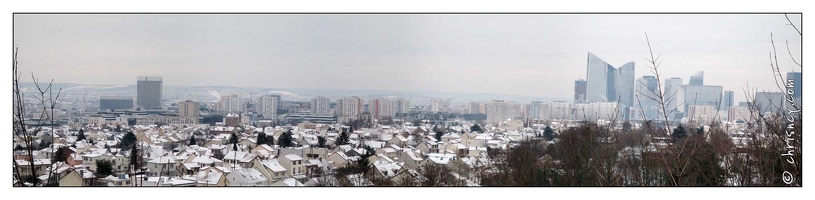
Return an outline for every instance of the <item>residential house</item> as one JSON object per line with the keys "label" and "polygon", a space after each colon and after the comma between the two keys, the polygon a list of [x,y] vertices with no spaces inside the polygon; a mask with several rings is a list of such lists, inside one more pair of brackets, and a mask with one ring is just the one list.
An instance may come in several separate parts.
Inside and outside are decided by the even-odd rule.
{"label": "residential house", "polygon": [[67,174],[59,179],[59,186],[91,186],[92,181],[95,177],[92,172],[86,169],[71,169]]}
{"label": "residential house", "polygon": [[277,159],[281,166],[285,167],[288,173],[288,176],[293,177],[302,176],[306,173],[305,172],[303,165],[303,158],[297,155],[293,154],[289,154],[287,155],[283,155],[277,158]]}
{"label": "residential house", "polygon": [[210,186],[228,186],[229,184],[228,179],[225,173],[219,171],[212,168],[207,167],[207,168],[200,171],[194,174],[182,176],[183,179],[197,181],[197,186],[209,187]]}
{"label": "residential house", "polygon": [[404,162],[404,166],[409,169],[418,169],[420,165],[420,163],[424,160],[419,153],[416,153],[416,152],[409,149],[403,149],[403,150],[398,160],[401,162]]}
{"label": "residential house", "polygon": [[418,149],[422,152],[421,153],[425,155],[431,153],[438,153],[439,151],[439,144],[433,141],[425,141],[417,145],[416,149]]}
{"label": "residential house", "polygon": [[391,138],[388,142],[389,145],[395,145],[399,147],[403,148],[407,145],[408,141],[408,139],[400,135],[396,135],[396,136]]}
{"label": "residential house", "polygon": [[268,180],[258,169],[254,168],[243,168],[239,169],[235,169],[230,173],[226,177],[229,182],[229,186],[268,186]]}
{"label": "residential house", "polygon": [[82,155],[76,153],[72,153],[67,159],[66,157],[66,164],[70,165],[71,166],[79,165],[83,165],[83,159]]}
{"label": "residential house", "polygon": [[281,186],[296,187],[300,187],[305,186],[305,185],[293,178],[289,178],[277,182],[271,185],[272,186]]}
{"label": "residential house", "polygon": [[345,167],[349,161],[349,157],[342,152],[335,152],[331,154],[326,158],[330,164],[333,168],[338,168]]}
{"label": "residential house", "polygon": [[[159,175],[168,176],[179,176],[178,168],[181,163],[176,160],[174,156],[162,156],[157,158],[149,160],[146,164],[148,176],[161,176]],[[158,181],[164,181],[162,180],[155,180]]]}
{"label": "residential house", "polygon": [[38,176],[44,174],[51,165],[51,160],[49,159],[34,159],[34,173],[37,173],[35,174],[31,174],[31,163],[26,160],[13,160],[18,163],[17,164],[17,169],[22,176],[31,176],[29,175]]}
{"label": "residential house", "polygon": [[253,161],[253,166],[251,167],[258,169],[269,181],[269,185],[275,182],[289,177],[287,173],[287,169],[281,165],[277,159],[273,159],[263,160],[257,159]]}

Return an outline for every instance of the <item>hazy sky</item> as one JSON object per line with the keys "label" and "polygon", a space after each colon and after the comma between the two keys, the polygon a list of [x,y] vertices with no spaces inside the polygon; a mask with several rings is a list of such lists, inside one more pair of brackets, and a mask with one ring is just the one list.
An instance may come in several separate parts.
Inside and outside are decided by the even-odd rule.
{"label": "hazy sky", "polygon": [[[636,62],[636,77],[650,75],[645,58],[649,55],[644,33],[648,32],[654,52],[662,53],[662,78],[681,77],[686,84],[692,73],[704,70],[706,85],[722,85],[724,89],[736,91],[736,102],[744,100],[742,89],[748,83],[762,91],[776,88],[769,66],[770,32],[774,33],[781,71],[800,70],[791,62],[784,43],[786,38],[795,58],[800,60],[801,38],[782,15],[563,15],[501,14],[487,15],[435,14],[407,15],[320,14],[306,15],[283,14],[271,15],[19,15],[14,15],[14,41],[20,48],[19,60],[21,72],[28,74],[33,71],[38,78],[72,83],[118,85],[135,84],[137,76],[156,75],[164,77],[164,85],[199,85],[254,86],[286,88],[366,89],[514,94],[572,99],[574,79],[585,78],[587,52],[591,52],[616,67],[631,61]],[[790,15],[793,22],[800,27],[800,15]]]}

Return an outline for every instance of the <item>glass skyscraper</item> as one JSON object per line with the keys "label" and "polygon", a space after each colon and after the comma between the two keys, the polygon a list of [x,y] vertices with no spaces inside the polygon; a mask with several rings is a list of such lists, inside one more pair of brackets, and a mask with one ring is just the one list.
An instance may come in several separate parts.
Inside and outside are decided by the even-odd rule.
{"label": "glass skyscraper", "polygon": [[671,118],[676,118],[676,115],[680,115],[679,110],[680,110],[679,105],[681,105],[684,100],[679,98],[680,95],[679,92],[680,87],[683,85],[683,79],[676,77],[672,77],[671,79],[666,79],[663,87],[664,95],[664,100],[666,103],[666,110],[667,114],[671,115],[672,114]]}
{"label": "glass skyscraper", "polygon": [[587,66],[586,89],[586,102],[613,102],[619,100],[622,105],[624,105],[622,109],[623,113],[623,119],[629,119],[630,107],[633,106],[634,91],[634,81],[635,77],[634,73],[635,67],[634,62],[627,63],[618,69],[607,63],[592,53],[588,53]]}
{"label": "glass skyscraper", "polygon": [[759,114],[781,114],[784,110],[784,105],[786,101],[785,93],[780,92],[756,92],[754,97],[756,105],[759,110]]}
{"label": "glass skyscraper", "polygon": [[689,85],[704,85],[704,72],[702,71],[700,71],[691,76],[689,81]]}
{"label": "glass skyscraper", "polygon": [[693,85],[684,85],[679,88],[679,92],[677,93],[678,99],[677,97],[678,103],[685,103],[680,106],[680,111],[684,113],[688,111],[688,107],[692,105],[703,105],[714,106],[716,109],[720,104],[722,96],[722,86]]}
{"label": "glass skyscraper", "polygon": [[642,113],[636,113],[643,116],[641,118],[654,120],[658,118],[659,110],[658,101],[657,103],[659,90],[658,85],[658,81],[655,76],[642,76],[636,83],[636,94],[639,98],[634,100],[641,105],[635,106],[636,109],[642,109]]}
{"label": "glass skyscraper", "polygon": [[530,117],[535,118],[540,118],[541,108],[541,104],[544,102],[538,101],[532,101],[530,105],[529,114]]}
{"label": "glass skyscraper", "polygon": [[584,79],[580,79],[575,81],[575,86],[574,103],[582,103],[586,101],[586,82]]}

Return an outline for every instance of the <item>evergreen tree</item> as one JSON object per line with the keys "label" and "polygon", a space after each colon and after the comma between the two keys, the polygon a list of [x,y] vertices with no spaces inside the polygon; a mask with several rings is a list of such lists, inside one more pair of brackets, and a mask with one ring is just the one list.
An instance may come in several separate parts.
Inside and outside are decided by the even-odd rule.
{"label": "evergreen tree", "polygon": [[321,148],[325,148],[326,146],[326,141],[325,137],[321,136],[318,136],[318,143],[317,147]]}
{"label": "evergreen tree", "polygon": [[439,131],[440,132],[436,132],[435,137],[436,140],[440,142],[442,139],[443,133]]}
{"label": "evergreen tree", "polygon": [[24,148],[19,144],[17,144],[14,149],[16,151],[23,150],[26,148]]}
{"label": "evergreen tree", "polygon": [[192,135],[189,141],[189,144],[190,146],[195,145],[197,144],[195,139],[194,135]]}
{"label": "evergreen tree", "polygon": [[55,162],[66,162],[67,160],[67,156],[70,156],[70,149],[66,146],[64,146],[56,150],[53,160]]}
{"label": "evergreen tree", "polygon": [[483,131],[480,125],[478,124],[473,124],[470,128],[471,132],[479,132],[479,133]]}
{"label": "evergreen tree", "polygon": [[120,145],[122,148],[126,148],[135,143],[137,139],[135,135],[132,131],[128,131],[123,137],[121,142]]}
{"label": "evergreen tree", "polygon": [[86,138],[84,132],[84,130],[82,129],[80,129],[77,136],[77,141],[85,140]]}
{"label": "evergreen tree", "polygon": [[291,147],[294,146],[293,142],[292,134],[291,130],[287,130],[289,131],[284,132],[281,135],[278,140],[278,145],[282,147],[283,148]]}
{"label": "evergreen tree", "polygon": [[704,126],[699,126],[701,127],[697,128],[696,132],[697,134],[701,134],[704,133]]}
{"label": "evergreen tree", "polygon": [[268,138],[266,134],[262,132],[259,132],[257,138],[256,144],[259,145],[267,144],[267,142]]}
{"label": "evergreen tree", "polygon": [[42,149],[48,148],[52,143],[51,142],[43,141],[39,144],[39,148]]}
{"label": "evergreen tree", "polygon": [[338,137],[335,143],[337,147],[338,146],[341,145],[345,145],[349,143],[349,135],[344,130]]}
{"label": "evergreen tree", "polygon": [[680,140],[686,136],[687,134],[687,132],[685,128],[681,123],[677,128],[673,129],[672,138],[673,136],[673,141],[674,143]]}
{"label": "evergreen tree", "polygon": [[129,161],[129,165],[133,167],[134,171],[136,169],[138,169],[141,167],[139,162],[139,152],[137,148],[137,145],[133,144],[135,145],[131,145],[130,152]]}
{"label": "evergreen tree", "polygon": [[375,150],[371,147],[367,145],[363,145],[362,147],[365,151],[361,156],[360,154],[360,159],[355,161],[354,164],[354,168],[356,168],[358,174],[359,173],[363,173],[363,174],[367,173],[370,167],[370,163],[368,159],[370,157],[374,155]]}
{"label": "evergreen tree", "polygon": [[233,151],[238,151],[238,148],[237,143],[233,143]]}
{"label": "evergreen tree", "polygon": [[632,125],[629,121],[625,121],[622,125],[623,126],[622,128],[623,132],[627,132],[631,131],[632,127]]}
{"label": "evergreen tree", "polygon": [[554,134],[554,130],[548,125],[544,128],[544,132],[543,136],[549,141],[553,140],[555,136]]}
{"label": "evergreen tree", "polygon": [[234,143],[238,143],[238,135],[237,137],[236,133],[233,132],[230,137],[229,139],[229,143],[236,144]]}
{"label": "evergreen tree", "polygon": [[97,169],[97,174],[103,177],[114,174],[113,173],[113,166],[112,161],[104,159],[100,159],[102,160],[98,160],[95,162]]}

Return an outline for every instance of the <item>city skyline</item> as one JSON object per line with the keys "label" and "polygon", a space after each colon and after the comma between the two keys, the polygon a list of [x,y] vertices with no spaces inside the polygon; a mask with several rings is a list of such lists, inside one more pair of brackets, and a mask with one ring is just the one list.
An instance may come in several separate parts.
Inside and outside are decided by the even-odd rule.
{"label": "city skyline", "polygon": [[[157,75],[166,78],[164,85],[204,85],[393,90],[512,94],[570,99],[575,95],[561,86],[586,76],[585,53],[591,52],[615,65],[632,61],[638,65],[634,77],[649,75],[645,59],[648,51],[643,32],[648,32],[654,52],[662,55],[662,78],[679,77],[685,80],[698,71],[706,71],[706,85],[723,85],[723,90],[736,91],[735,102],[744,102],[743,87],[749,86],[771,91],[775,86],[770,78],[752,79],[772,72],[766,67],[767,52],[771,51],[769,33],[774,32],[776,42],[789,39],[793,55],[800,58],[800,36],[786,26],[783,15],[537,15],[531,14],[509,15],[350,15],[15,15],[15,43],[24,51],[37,53],[20,53],[21,64],[26,64],[23,73],[33,72],[40,78],[83,84],[131,85],[134,76]],[[793,64],[787,59],[779,59],[782,72],[793,71]],[[616,25],[621,31],[591,32],[593,28],[613,29]],[[800,15],[789,15],[795,24],[800,21]],[[784,47],[776,45],[782,57]]]}

